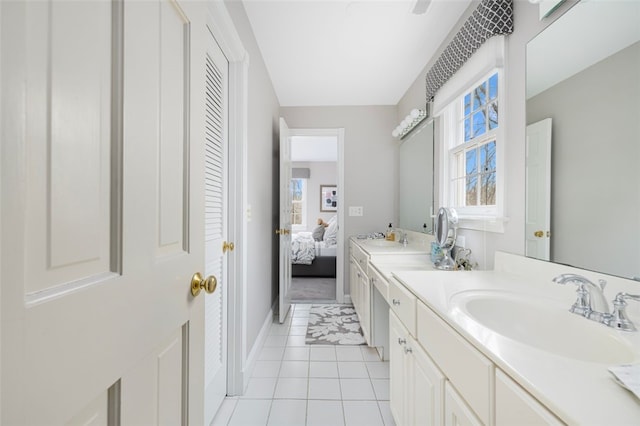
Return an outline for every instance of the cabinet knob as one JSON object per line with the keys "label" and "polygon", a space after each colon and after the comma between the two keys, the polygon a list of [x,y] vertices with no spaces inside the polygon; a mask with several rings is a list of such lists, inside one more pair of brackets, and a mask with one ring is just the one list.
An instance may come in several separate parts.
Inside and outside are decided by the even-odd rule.
{"label": "cabinet knob", "polygon": [[410,347],[405,347],[404,350],[405,354],[413,353],[412,352],[412,348]]}
{"label": "cabinet knob", "polygon": [[406,339],[402,338],[398,338],[398,344],[402,345],[406,344]]}
{"label": "cabinet knob", "polygon": [[393,305],[398,306],[400,305],[400,300],[396,299],[392,299],[392,301]]}

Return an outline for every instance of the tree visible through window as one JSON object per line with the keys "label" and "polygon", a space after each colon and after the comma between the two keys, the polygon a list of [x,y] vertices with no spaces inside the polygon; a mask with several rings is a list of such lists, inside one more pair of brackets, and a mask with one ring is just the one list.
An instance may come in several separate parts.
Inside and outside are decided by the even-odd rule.
{"label": "tree visible through window", "polygon": [[462,129],[461,136],[456,138],[450,151],[450,157],[452,161],[451,177],[453,201],[456,207],[490,206],[496,206],[496,193],[497,183],[496,178],[497,130],[499,126],[498,103],[498,72],[483,81],[463,96],[459,123]]}

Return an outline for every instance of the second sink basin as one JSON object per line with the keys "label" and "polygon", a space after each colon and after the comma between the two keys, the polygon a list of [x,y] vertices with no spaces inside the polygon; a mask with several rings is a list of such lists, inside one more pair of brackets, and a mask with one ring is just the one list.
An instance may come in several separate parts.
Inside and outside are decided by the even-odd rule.
{"label": "second sink basin", "polygon": [[401,246],[398,242],[381,239],[372,239],[370,240],[366,240],[362,242],[363,245],[367,245],[377,247],[401,247]]}
{"label": "second sink basin", "polygon": [[538,349],[564,357],[590,362],[610,364],[627,363],[633,361],[636,357],[631,347],[616,335],[616,331],[568,312],[568,308],[553,300],[537,298],[504,291],[465,291],[454,296],[451,301],[467,316],[476,322],[500,335]]}

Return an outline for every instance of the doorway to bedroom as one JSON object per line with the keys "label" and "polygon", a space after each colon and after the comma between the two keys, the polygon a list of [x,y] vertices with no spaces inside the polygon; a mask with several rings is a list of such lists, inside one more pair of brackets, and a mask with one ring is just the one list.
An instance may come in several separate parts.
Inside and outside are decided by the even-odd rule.
{"label": "doorway to bedroom", "polygon": [[292,303],[309,302],[337,302],[340,298],[337,289],[343,287],[337,283],[343,279],[338,272],[340,263],[338,254],[339,240],[340,206],[339,152],[339,134],[318,134],[319,131],[306,130],[297,130],[294,135],[292,128],[291,143],[291,177],[292,203],[291,207],[292,239],[292,275],[291,286],[288,295]]}

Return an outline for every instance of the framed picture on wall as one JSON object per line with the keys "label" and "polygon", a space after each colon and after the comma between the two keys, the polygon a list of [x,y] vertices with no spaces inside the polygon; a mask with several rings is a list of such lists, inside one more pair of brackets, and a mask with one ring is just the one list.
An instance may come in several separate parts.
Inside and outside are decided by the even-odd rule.
{"label": "framed picture on wall", "polygon": [[337,212],[337,185],[320,185],[320,212]]}

